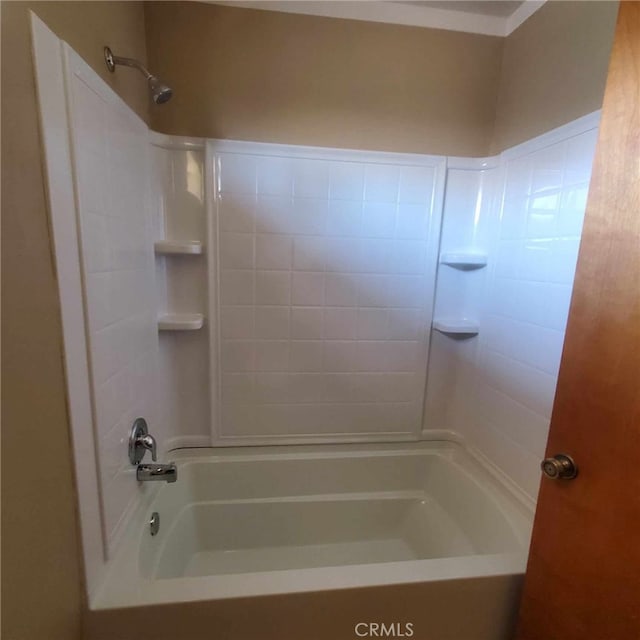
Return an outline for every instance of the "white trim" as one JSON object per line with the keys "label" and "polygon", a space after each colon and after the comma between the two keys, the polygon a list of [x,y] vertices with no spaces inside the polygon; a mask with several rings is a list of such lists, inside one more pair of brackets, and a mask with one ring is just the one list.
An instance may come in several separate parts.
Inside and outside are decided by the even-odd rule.
{"label": "white trim", "polygon": [[492,156],[475,158],[448,156],[447,159],[447,169],[466,170],[471,170],[478,171],[492,169],[498,167],[500,163],[500,155]]}
{"label": "white trim", "polygon": [[[72,186],[74,191],[74,231],[77,237],[78,256],[80,273],[81,289],[80,293],[83,305],[83,319],[85,335],[84,342],[87,360],[88,391],[92,414],[91,421],[85,425],[78,426],[80,430],[86,429],[90,424],[95,454],[94,463],[98,477],[98,491],[100,503],[100,514],[105,557],[108,561],[110,549],[109,533],[106,527],[106,511],[104,491],[104,486],[101,475],[101,461],[99,449],[99,437],[97,431],[97,425],[95,399],[94,394],[95,390],[92,366],[92,338],[88,323],[88,307],[86,277],[83,267],[82,258],[84,254],[79,202],[76,151],[78,147],[76,137],[78,133],[73,124],[78,122],[75,112],[72,87],[72,79],[74,75],[92,89],[96,89],[91,82],[91,73],[87,73],[87,69],[82,66],[83,61],[66,42],[61,41],[63,68],[64,75],[70,149]],[[62,245],[61,249],[64,253],[68,249]],[[56,261],[60,252],[57,248],[56,253]]]}
{"label": "white trim", "polygon": [[210,443],[215,444],[218,440],[221,421],[220,401],[221,395],[220,357],[219,348],[221,341],[218,298],[218,293],[220,289],[220,271],[218,244],[218,208],[217,187],[219,171],[214,150],[210,141],[206,141],[205,146],[204,160],[205,221],[207,252],[207,264],[206,268],[207,278],[207,297],[209,364],[209,415]]}
{"label": "white trim", "polygon": [[581,134],[598,127],[600,122],[601,110],[597,110],[538,136],[503,151],[499,156],[501,160],[510,160],[531,153]]}
{"label": "white trim", "polygon": [[178,436],[168,439],[166,443],[166,451],[169,452],[180,449],[191,448],[212,448],[211,436],[206,436],[194,435],[192,436]]}
{"label": "white trim", "polygon": [[597,110],[524,142],[504,150],[499,155],[474,158],[451,156],[446,157],[447,169],[482,171],[499,167],[503,161],[507,161],[539,150],[598,127],[601,115],[601,110]]}
{"label": "white trim", "polygon": [[[257,436],[219,436],[206,440],[207,436],[193,436],[177,437],[170,440],[170,448],[175,449],[196,446],[203,446],[216,448],[307,445],[357,444],[376,443],[409,442],[416,442],[423,440],[414,433],[401,432],[384,434],[376,433],[351,435],[335,434],[300,436],[278,435],[261,437]],[[191,444],[192,439],[201,444]],[[439,440],[443,438],[433,438]]]}
{"label": "white trim", "polygon": [[546,0],[528,0],[509,17],[407,4],[400,2],[359,0],[322,1],[308,0],[304,1],[286,0],[199,0],[200,2],[247,9],[253,9],[343,19],[385,23],[446,30],[500,37],[507,37],[534,13],[544,5]]}
{"label": "white trim", "polygon": [[425,429],[421,432],[420,441],[427,442],[441,441],[458,443],[459,444],[465,444],[465,440],[463,436],[457,432],[449,429]]}
{"label": "white trim", "polygon": [[176,136],[150,131],[150,140],[152,145],[166,149],[176,150],[209,148],[214,152],[273,156],[279,154],[290,157],[294,157],[359,162],[365,160],[378,163],[395,163],[422,166],[436,166],[446,161],[446,169],[477,170],[497,168],[503,159],[509,159],[548,146],[598,127],[602,110],[597,110],[507,149],[496,155],[483,157],[465,157],[350,149],[270,143],[223,139]]}
{"label": "white trim", "polygon": [[364,433],[352,435],[335,434],[300,436],[277,435],[264,437],[248,436],[221,436],[213,440],[207,436],[177,436],[168,441],[167,449],[172,450],[193,447],[246,447],[269,446],[314,445],[352,444],[441,441],[461,443],[465,440],[459,433],[446,429],[424,429],[417,436],[415,432]]}
{"label": "white trim", "polygon": [[106,544],[102,524],[97,460],[93,429],[93,417],[89,379],[88,349],[85,322],[78,229],[76,222],[76,206],[71,153],[71,134],[68,117],[62,41],[31,11],[31,23],[35,71],[50,220],[55,255],[64,347],[64,362],[74,462],[74,471],[79,511],[86,587],[89,598],[95,591],[105,574]]}
{"label": "white trim", "polygon": [[179,136],[175,136],[150,130],[150,142],[152,146],[154,146],[169,150],[204,150],[206,139],[197,137]]}
{"label": "white trim", "polygon": [[298,158],[308,158],[322,160],[345,161],[390,164],[396,164],[437,167],[445,162],[446,156],[432,155],[338,148],[256,142],[220,139],[208,139],[208,143],[213,151],[217,153],[232,153],[254,155],[282,156]]}
{"label": "white trim", "polygon": [[527,0],[509,16],[506,19],[505,35],[509,36],[546,3],[546,0]]}

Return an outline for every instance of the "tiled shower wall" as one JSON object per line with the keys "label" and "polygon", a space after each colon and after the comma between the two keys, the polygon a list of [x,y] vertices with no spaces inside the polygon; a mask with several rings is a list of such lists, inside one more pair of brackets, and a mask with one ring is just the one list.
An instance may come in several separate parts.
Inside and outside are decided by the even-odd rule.
{"label": "tiled shower wall", "polygon": [[438,240],[440,202],[437,196],[438,159],[425,166],[375,160],[364,153],[348,160],[315,157],[311,156],[222,153],[217,154],[218,184],[219,301],[221,394],[219,436],[241,438],[416,435],[420,432]]}
{"label": "tiled shower wall", "polygon": [[127,442],[131,425],[136,417],[144,416],[162,446],[164,429],[157,401],[157,340],[153,252],[149,204],[149,148],[147,127],[79,57],[69,50],[69,91],[71,102],[70,120],[78,207],[83,283],[90,368],[90,377],[97,459],[78,460],[77,464],[95,466],[97,461],[104,536],[110,547],[128,509],[136,500],[141,490],[127,456]]}
{"label": "tiled shower wall", "polygon": [[[596,134],[593,130],[532,152],[523,147],[485,175],[504,176],[504,200],[480,199],[470,216],[472,180],[463,170],[451,175],[445,210],[444,249],[487,248],[490,267],[473,275],[447,271],[449,285],[464,295],[464,314],[478,313],[480,336],[461,344],[434,333],[430,366],[452,374],[439,389],[441,414],[421,422],[439,235],[441,158],[422,165],[367,158],[324,158],[217,152],[217,250],[207,252],[219,280],[218,315],[210,318],[219,339],[220,401],[211,407],[219,412],[214,442],[318,438],[337,439],[414,438],[422,430],[449,428],[458,431],[533,497],[537,489],[539,460],[544,450],[571,289]],[[146,188],[147,130],[126,108],[82,76],[80,65],[73,81],[77,176],[104,524],[110,542],[139,489],[126,460],[126,435],[133,417],[144,414],[161,440],[166,428],[157,401],[157,339],[152,244]],[[202,365],[185,355],[179,370],[168,366],[179,386],[168,385],[198,420],[184,419],[188,411],[168,413],[174,437],[207,437],[208,407],[200,402],[206,389],[208,347],[204,334],[165,335],[167,350],[191,344]],[[198,311],[204,302],[202,264],[178,260],[155,275],[165,287],[165,310]],[[193,228],[185,225],[185,205],[174,206],[176,228],[165,228],[165,235],[187,239],[204,234],[202,192],[184,184],[197,210]],[[475,220],[474,234],[465,238],[462,228],[447,236],[447,220]],[[190,163],[203,169],[201,156]]]}
{"label": "tiled shower wall", "polygon": [[498,206],[499,214],[480,314],[480,334],[473,342],[451,350],[457,362],[457,380],[450,404],[449,425],[462,434],[531,496],[536,497],[539,481],[539,465],[545,449],[564,337],[597,134],[595,117],[587,131],[532,151],[529,143],[505,154],[503,166],[504,176],[502,201]]}

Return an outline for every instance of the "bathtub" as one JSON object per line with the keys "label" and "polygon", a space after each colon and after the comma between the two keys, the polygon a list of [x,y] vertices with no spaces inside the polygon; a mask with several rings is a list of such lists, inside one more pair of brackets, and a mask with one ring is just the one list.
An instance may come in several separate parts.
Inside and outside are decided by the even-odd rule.
{"label": "bathtub", "polygon": [[[363,637],[410,637],[428,640],[496,640],[510,637],[525,565],[532,519],[532,507],[461,445],[453,442],[178,450],[171,454],[179,468],[177,483],[159,485],[134,514],[104,582],[85,618],[87,638],[202,640],[207,639],[306,640],[335,640]],[[150,533],[149,518],[157,511],[161,523],[156,536]]]}

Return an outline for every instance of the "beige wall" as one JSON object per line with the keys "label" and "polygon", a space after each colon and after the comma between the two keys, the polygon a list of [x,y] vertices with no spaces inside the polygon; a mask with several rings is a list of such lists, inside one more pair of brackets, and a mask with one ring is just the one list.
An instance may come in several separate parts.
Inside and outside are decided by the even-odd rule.
{"label": "beige wall", "polygon": [[171,102],[152,113],[153,128],[174,134],[425,153],[478,156],[497,152],[600,108],[617,10],[617,1],[550,1],[506,39],[429,29],[261,11],[186,2],[146,2],[145,9],[149,63],[176,91]]}
{"label": "beige wall", "polygon": [[602,104],[609,57],[613,38],[618,3],[613,1],[595,1],[569,2],[554,0],[546,4],[506,39],[502,67],[492,152],[503,150],[600,108]]}
{"label": "beige wall", "polygon": [[[2,39],[2,429],[2,637],[8,640],[72,640],[79,637],[81,600],[79,537],[76,527],[75,505],[63,369],[61,331],[54,266],[50,242],[40,152],[36,100],[31,58],[28,12],[31,8],[103,75],[102,46],[108,42],[117,51],[145,58],[144,13],[140,2],[57,3],[2,2]],[[147,91],[140,78],[124,73],[108,79],[139,114],[147,115]]]}
{"label": "beige wall", "polygon": [[176,134],[327,146],[460,155],[485,155],[492,133],[503,39],[495,37],[349,20],[333,19],[184,2],[151,2],[146,4],[147,46],[150,67],[176,90],[171,102],[153,112],[152,125],[161,131]]}

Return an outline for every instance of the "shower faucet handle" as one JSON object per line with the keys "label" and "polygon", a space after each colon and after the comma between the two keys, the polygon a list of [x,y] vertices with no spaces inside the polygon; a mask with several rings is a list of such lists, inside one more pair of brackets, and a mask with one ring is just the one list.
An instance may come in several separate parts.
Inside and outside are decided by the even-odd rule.
{"label": "shower faucet handle", "polygon": [[132,465],[138,465],[142,460],[147,450],[151,451],[152,461],[157,461],[157,447],[155,438],[149,433],[147,423],[144,418],[139,417],[134,422],[131,429],[129,440],[129,459]]}
{"label": "shower faucet handle", "polygon": [[156,443],[155,439],[152,435],[148,434],[138,439],[138,444],[147,450],[151,451],[152,462],[157,462]]}

